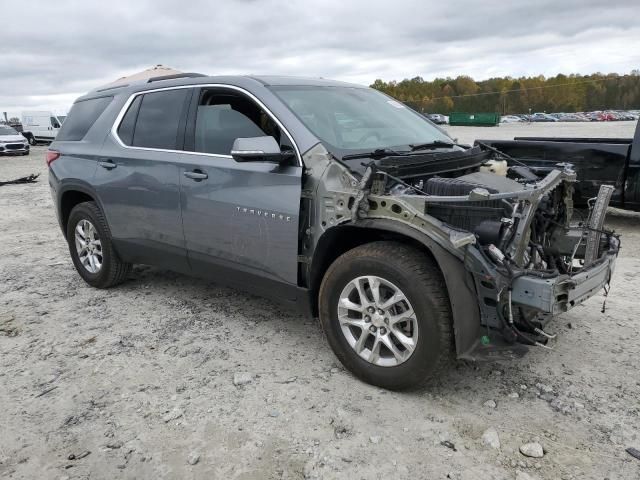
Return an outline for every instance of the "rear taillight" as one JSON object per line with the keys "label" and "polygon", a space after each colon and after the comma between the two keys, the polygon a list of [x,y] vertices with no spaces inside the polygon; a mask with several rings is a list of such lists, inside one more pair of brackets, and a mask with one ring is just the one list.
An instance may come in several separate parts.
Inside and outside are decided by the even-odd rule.
{"label": "rear taillight", "polygon": [[52,162],[59,158],[60,156],[60,152],[53,150],[47,150],[46,155],[46,162],[48,166],[50,166]]}

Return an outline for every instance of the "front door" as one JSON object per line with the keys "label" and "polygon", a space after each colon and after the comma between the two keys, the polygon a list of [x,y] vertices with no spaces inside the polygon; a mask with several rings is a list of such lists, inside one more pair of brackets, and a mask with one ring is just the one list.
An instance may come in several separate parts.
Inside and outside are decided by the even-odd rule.
{"label": "front door", "polygon": [[292,149],[291,140],[278,126],[272,117],[250,98],[234,90],[222,88],[195,91],[192,100],[184,148],[192,151],[190,163],[183,165],[180,175],[184,232],[190,265],[195,272],[220,279],[262,293],[272,293],[275,287],[279,295],[294,299],[297,280],[298,229],[302,171],[297,158],[291,165],[263,162],[238,163],[229,155],[234,139],[269,135],[274,136],[283,149]]}

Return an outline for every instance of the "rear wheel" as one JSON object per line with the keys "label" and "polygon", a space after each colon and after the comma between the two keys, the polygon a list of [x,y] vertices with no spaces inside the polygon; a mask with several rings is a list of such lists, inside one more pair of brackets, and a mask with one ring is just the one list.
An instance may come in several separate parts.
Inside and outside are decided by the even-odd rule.
{"label": "rear wheel", "polygon": [[110,232],[105,218],[98,206],[93,202],[85,202],[77,205],[72,209],[67,226],[67,240],[71,256],[76,269],[80,275],[88,284],[97,288],[107,288],[117,285],[125,280],[131,269],[131,264],[122,262],[113,248]]}
{"label": "rear wheel", "polygon": [[333,263],[325,275],[319,293],[320,319],[330,345],[345,367],[366,382],[385,388],[400,389],[416,386],[440,375],[454,359],[450,304],[442,275],[434,261],[426,253],[397,242],[376,242],[358,247],[344,254]]}

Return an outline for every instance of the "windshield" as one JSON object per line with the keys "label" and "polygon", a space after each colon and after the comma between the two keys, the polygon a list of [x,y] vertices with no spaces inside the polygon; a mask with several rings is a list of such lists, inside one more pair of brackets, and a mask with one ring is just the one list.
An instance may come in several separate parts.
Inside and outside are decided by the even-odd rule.
{"label": "windshield", "polygon": [[57,118],[61,124],[62,123],[63,123],[66,118],[66,115],[58,115]]}
{"label": "windshield", "polygon": [[18,133],[16,130],[11,127],[8,126],[0,125],[0,135],[17,135]]}
{"label": "windshield", "polygon": [[351,87],[319,86],[273,86],[273,90],[296,115],[325,145],[327,149],[340,156],[358,151],[365,151],[386,148],[397,150],[409,150],[411,145],[439,142],[451,143],[451,139],[416,112],[388,96],[375,90]]}

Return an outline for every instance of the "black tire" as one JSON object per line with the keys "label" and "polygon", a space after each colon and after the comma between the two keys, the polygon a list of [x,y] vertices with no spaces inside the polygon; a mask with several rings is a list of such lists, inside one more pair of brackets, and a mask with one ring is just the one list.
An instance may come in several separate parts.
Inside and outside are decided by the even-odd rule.
{"label": "black tire", "polygon": [[21,154],[24,156],[26,156],[30,154],[30,151],[27,151]]}
{"label": "black tire", "polygon": [[[329,267],[322,281],[319,293],[319,312],[321,324],[331,348],[344,366],[363,381],[386,389],[397,390],[420,386],[432,379],[440,377],[455,360],[454,338],[452,328],[452,317],[448,293],[440,270],[431,257],[418,249],[396,242],[381,241],[360,246],[343,254]],[[394,366],[378,366],[364,359],[351,347],[341,329],[338,317],[338,302],[342,291],[349,282],[359,276],[375,275],[391,282],[402,291],[411,304],[416,315],[419,334],[414,351],[404,362]]]}
{"label": "black tire", "polygon": [[28,143],[32,146],[38,145],[37,144],[37,142],[34,136],[32,135],[31,134],[28,138]]}
{"label": "black tire", "polygon": [[[82,278],[90,285],[97,288],[109,288],[124,282],[131,270],[131,264],[122,262],[113,248],[110,231],[104,215],[95,202],[84,202],[75,206],[71,211],[67,225],[67,241],[74,266]],[[83,220],[88,220],[96,230],[102,246],[102,265],[96,273],[92,273],[82,264],[75,245],[75,234],[76,226]]]}

